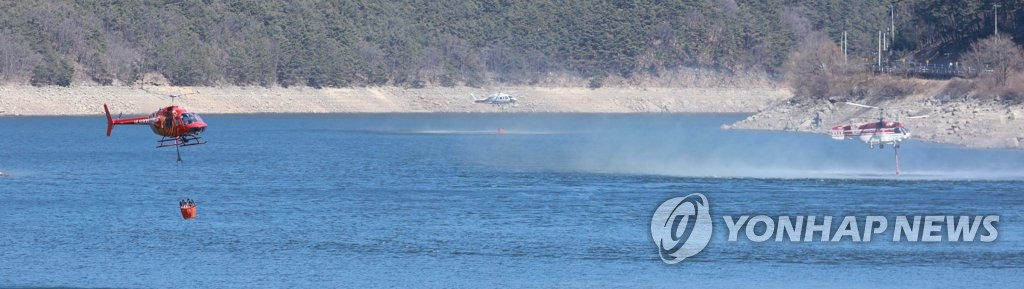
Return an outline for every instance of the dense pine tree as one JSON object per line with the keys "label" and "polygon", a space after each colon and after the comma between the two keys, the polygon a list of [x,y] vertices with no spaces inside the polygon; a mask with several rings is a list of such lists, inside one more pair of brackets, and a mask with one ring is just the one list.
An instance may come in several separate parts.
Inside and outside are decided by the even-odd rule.
{"label": "dense pine tree", "polygon": [[[848,1],[840,0],[692,0],[670,1],[646,0],[543,0],[535,1],[469,0],[465,1],[167,0],[115,1],[107,0],[47,0],[39,1],[0,1],[0,80],[38,85],[68,85],[72,79],[88,79],[102,84],[135,82],[147,73],[160,73],[175,85],[214,85],[219,84],[330,87],[369,85],[478,85],[491,81],[510,83],[533,83],[553,75],[599,79],[610,76],[629,78],[688,68],[701,68],[728,74],[747,69],[780,75],[784,62],[799,41],[813,32],[822,32],[837,43],[844,30],[849,33],[851,53],[867,58],[874,53],[878,31],[890,28],[889,0]],[[896,37],[892,47],[905,54],[958,54],[969,49],[969,43],[992,34],[992,1],[957,1],[895,0]],[[1001,1],[1000,31],[1016,36],[1021,4],[1016,1]]]}

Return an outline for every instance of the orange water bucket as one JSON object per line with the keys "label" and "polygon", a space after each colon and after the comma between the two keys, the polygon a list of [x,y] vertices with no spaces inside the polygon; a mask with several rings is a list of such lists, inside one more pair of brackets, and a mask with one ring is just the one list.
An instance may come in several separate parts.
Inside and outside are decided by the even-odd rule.
{"label": "orange water bucket", "polygon": [[187,220],[192,219],[194,219],[196,215],[196,206],[193,204],[185,204],[180,207],[180,209],[183,219]]}

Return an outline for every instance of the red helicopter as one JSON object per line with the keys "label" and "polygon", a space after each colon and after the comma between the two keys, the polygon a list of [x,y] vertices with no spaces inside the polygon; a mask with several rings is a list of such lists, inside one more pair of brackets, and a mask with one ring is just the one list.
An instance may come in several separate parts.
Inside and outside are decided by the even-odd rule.
{"label": "red helicopter", "polygon": [[[901,142],[909,138],[911,134],[899,120],[895,121],[888,121],[884,119],[884,108],[879,107],[848,102],[844,102],[844,104],[860,107],[879,110],[879,114],[878,121],[866,122],[844,125],[838,125],[831,128],[830,133],[832,138],[838,140],[852,139],[856,138],[861,141],[867,144],[873,149],[875,145],[878,145],[879,149],[883,149],[887,144],[892,146],[894,150],[896,163],[896,175],[900,175],[899,166],[899,150]],[[905,118],[910,119],[929,117],[928,115],[913,116]]]}
{"label": "red helicopter", "polygon": [[200,134],[206,129],[207,125],[199,115],[188,111],[183,107],[177,106],[173,104],[173,99],[186,95],[182,94],[180,95],[170,95],[172,101],[172,105],[160,109],[147,116],[131,118],[118,119],[112,118],[106,103],[104,103],[104,109],[107,120],[107,136],[110,136],[115,125],[149,125],[154,133],[163,137],[158,142],[157,148],[168,147],[174,146],[178,152],[178,161],[181,162],[180,152],[179,147],[204,144],[207,142],[201,139]]}

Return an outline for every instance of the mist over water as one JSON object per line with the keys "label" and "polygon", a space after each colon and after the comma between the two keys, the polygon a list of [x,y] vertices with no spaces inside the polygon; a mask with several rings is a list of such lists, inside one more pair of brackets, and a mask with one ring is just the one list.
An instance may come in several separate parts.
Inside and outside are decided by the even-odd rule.
{"label": "mist over water", "polygon": [[[730,123],[738,119],[727,117],[679,117],[628,124],[634,129],[620,129],[617,135],[599,135],[601,146],[586,150],[579,158],[579,169],[623,173],[652,174],[679,176],[817,178],[895,178],[895,156],[892,147],[869,149],[866,144],[854,140],[836,141],[822,134],[789,133],[746,131],[725,131],[718,128],[721,123]],[[974,150],[914,141],[903,144],[900,150],[901,179],[996,179],[1024,177],[1024,152],[1016,151]]]}
{"label": "mist over water", "polygon": [[[867,145],[855,140],[837,141],[823,134],[728,130],[719,129],[722,124],[730,124],[745,117],[737,114],[713,115],[596,115],[558,116],[552,115],[504,116],[471,120],[463,124],[448,124],[471,129],[465,131],[449,128],[452,133],[478,132],[484,134],[494,134],[497,126],[505,129],[504,139],[490,143],[488,147],[469,149],[469,154],[478,156],[481,161],[513,167],[531,163],[535,168],[557,171],[690,177],[815,178],[859,179],[864,178],[899,179],[948,179],[969,180],[1024,179],[1024,151],[971,149],[912,140],[904,143],[900,150],[901,176],[895,176],[895,154],[891,147],[869,149]],[[540,134],[544,142],[532,143],[520,142],[518,134]],[[539,138],[529,137],[531,142]]]}

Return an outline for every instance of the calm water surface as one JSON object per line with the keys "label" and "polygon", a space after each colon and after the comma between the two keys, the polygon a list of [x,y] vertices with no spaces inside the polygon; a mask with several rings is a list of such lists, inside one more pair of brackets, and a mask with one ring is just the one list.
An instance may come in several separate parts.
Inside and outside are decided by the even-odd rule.
{"label": "calm water surface", "polygon": [[[741,286],[940,287],[1017,287],[1024,279],[1024,151],[972,150],[919,142],[906,143],[901,151],[905,176],[894,178],[892,150],[870,150],[858,143],[833,141],[824,135],[721,131],[718,125],[741,119],[739,115],[304,115],[206,116],[208,145],[184,148],[184,164],[175,164],[174,149],[154,149],[156,138],[146,127],[116,127],[112,138],[105,137],[103,117],[44,117],[0,118],[0,170],[11,175],[0,179],[4,215],[0,220],[0,287],[38,286],[160,288],[191,286],[214,288],[427,287],[737,287]],[[1001,215],[996,243],[892,243],[883,235],[871,243],[777,243],[729,242],[721,215]],[[677,265],[662,264],[649,233],[652,212],[664,200],[696,192],[708,195],[716,221],[711,244],[699,254]],[[192,197],[199,205],[197,220],[182,221],[176,205],[179,197]]]}

